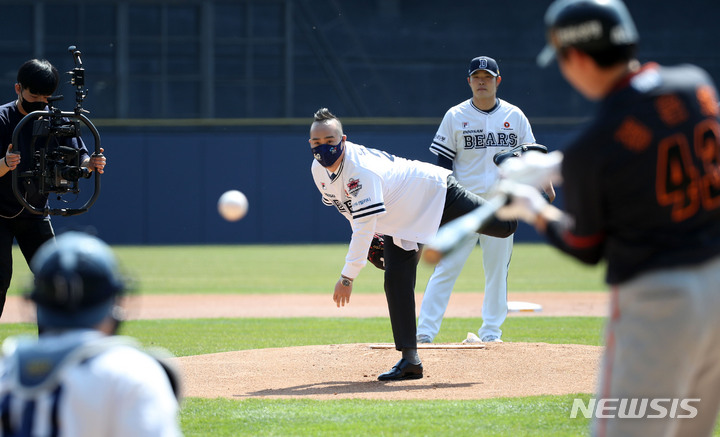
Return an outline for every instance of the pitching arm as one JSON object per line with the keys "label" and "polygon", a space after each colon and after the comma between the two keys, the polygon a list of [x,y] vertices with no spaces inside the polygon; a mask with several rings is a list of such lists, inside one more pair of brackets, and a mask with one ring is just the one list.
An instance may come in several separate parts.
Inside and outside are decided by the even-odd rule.
{"label": "pitching arm", "polygon": [[372,216],[367,219],[362,221],[357,220],[353,220],[352,225],[353,231],[347,255],[346,256],[345,265],[342,271],[342,275],[354,279],[358,275],[360,271],[367,263],[367,255],[375,232],[375,228],[377,220],[377,216]]}
{"label": "pitching arm", "polygon": [[334,302],[340,307],[349,303],[354,279],[356,278],[360,271],[367,263],[367,257],[369,249],[375,233],[375,228],[377,220],[377,216],[371,216],[363,220],[352,220],[353,232],[347,255],[346,256],[345,265],[338,280],[335,285],[333,297]]}

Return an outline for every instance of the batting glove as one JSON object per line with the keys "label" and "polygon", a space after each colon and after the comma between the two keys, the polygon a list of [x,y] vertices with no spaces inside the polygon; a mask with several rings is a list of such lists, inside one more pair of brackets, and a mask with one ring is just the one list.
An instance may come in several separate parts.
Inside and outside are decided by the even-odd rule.
{"label": "batting glove", "polygon": [[503,161],[499,166],[501,178],[507,180],[520,184],[531,185],[538,188],[554,183],[558,184],[562,181],[560,171],[563,155],[561,151],[555,151],[548,154],[532,150],[522,154],[521,156]]}
{"label": "batting glove", "polygon": [[494,215],[501,220],[505,220],[520,219],[530,224],[534,224],[538,216],[549,204],[536,187],[530,185],[517,183],[507,180],[499,182],[498,191],[507,195],[508,199],[508,203],[497,211]]}

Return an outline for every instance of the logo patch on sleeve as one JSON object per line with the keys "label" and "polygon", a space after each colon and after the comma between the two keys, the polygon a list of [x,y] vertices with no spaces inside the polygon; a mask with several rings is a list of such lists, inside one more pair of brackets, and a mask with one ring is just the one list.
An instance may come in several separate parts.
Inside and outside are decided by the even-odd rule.
{"label": "logo patch on sleeve", "polygon": [[350,178],[347,184],[348,192],[348,193],[354,197],[357,196],[358,192],[361,190],[362,186],[359,179],[356,179]]}

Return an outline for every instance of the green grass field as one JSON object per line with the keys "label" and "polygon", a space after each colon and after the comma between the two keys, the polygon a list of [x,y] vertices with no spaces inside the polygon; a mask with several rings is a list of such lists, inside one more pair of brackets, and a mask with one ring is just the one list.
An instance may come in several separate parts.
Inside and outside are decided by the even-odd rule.
{"label": "green grass field", "polygon": [[[280,245],[176,246],[121,246],[114,248],[127,274],[137,281],[138,291],[143,294],[261,293],[330,293],[343,264],[347,245]],[[589,267],[576,262],[545,244],[517,244],[514,250],[510,267],[509,286],[511,291],[605,291],[602,266]],[[480,292],[484,287],[481,250],[476,249],[466,263],[466,267],[457,282],[455,292]],[[361,273],[353,288],[354,293],[382,293],[382,272],[369,265]],[[14,277],[9,291],[10,295],[18,295],[30,283],[30,272],[21,253],[17,249],[14,254]],[[418,270],[418,291],[422,291],[432,272],[432,266],[421,263]]]}
{"label": "green grass field", "polygon": [[[258,399],[235,400],[187,398],[182,405],[181,424],[186,436],[498,436],[575,436],[588,434],[589,420],[581,418],[569,419],[573,398],[589,399],[590,394],[567,395],[463,401],[272,400]],[[115,247],[123,268],[136,282],[136,292],[145,294],[260,293],[330,293],[343,263],[346,245],[293,245],[289,246],[205,246]],[[317,318],[269,319],[142,320],[126,322],[120,333],[136,337],[147,346],[162,346],[179,356],[271,347],[392,341],[389,322],[386,318],[352,319]],[[518,244],[514,250],[509,279],[510,291],[604,291],[602,266],[584,267],[546,245]],[[596,317],[534,317],[508,319],[503,327],[506,341],[601,345],[604,320]],[[455,292],[477,292],[483,289],[481,251],[475,250],[458,281]],[[444,321],[437,342],[451,342],[464,337],[468,325],[479,326],[480,319],[449,318]],[[357,293],[382,293],[382,273],[370,266],[360,274],[353,290]],[[11,295],[19,295],[30,281],[30,274],[20,254],[16,251]],[[0,338],[22,333],[33,334],[36,328],[29,324],[0,324]],[[418,275],[418,292],[422,291],[431,273],[431,267],[421,263]]]}

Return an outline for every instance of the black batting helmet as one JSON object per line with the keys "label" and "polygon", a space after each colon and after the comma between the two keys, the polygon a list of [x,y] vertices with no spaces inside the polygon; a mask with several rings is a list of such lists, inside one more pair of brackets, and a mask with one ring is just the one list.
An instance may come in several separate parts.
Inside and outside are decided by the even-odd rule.
{"label": "black batting helmet", "polygon": [[109,246],[98,238],[79,232],[67,232],[45,243],[38,251],[31,261],[31,269],[35,275],[34,285],[29,297],[37,306],[37,318],[38,326],[44,329],[63,328],[92,328],[113,313],[116,299],[125,289],[124,282],[120,276],[116,259]]}
{"label": "black batting helmet", "polygon": [[545,15],[545,20],[547,44],[537,58],[537,64],[544,68],[554,59],[557,51],[568,47],[572,47],[587,53],[596,58],[606,52],[635,46],[639,40],[639,36],[633,20],[624,3],[620,0],[556,0],[549,7]]}

